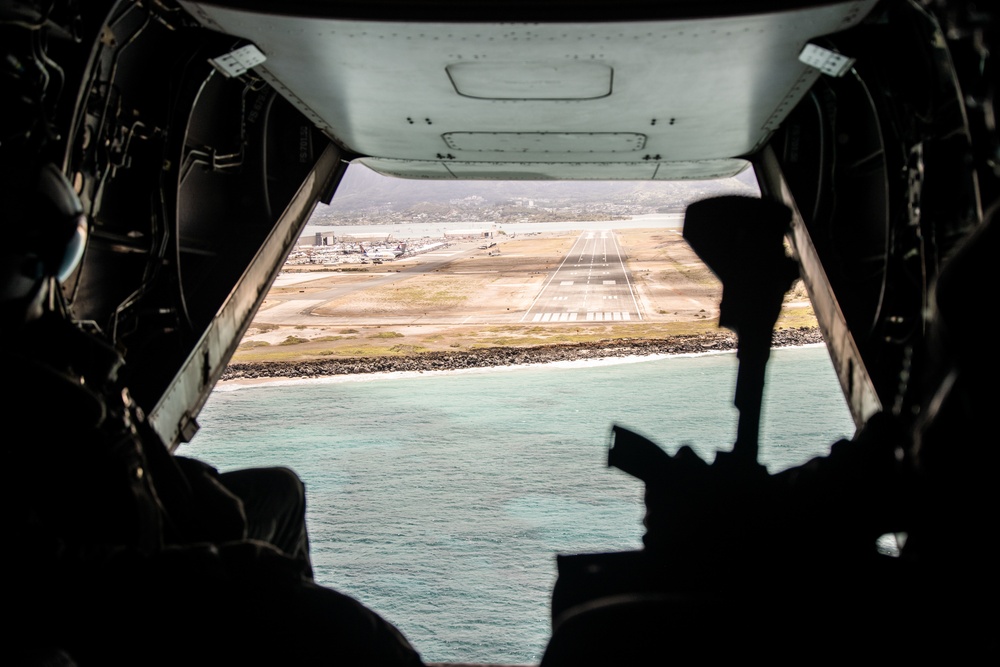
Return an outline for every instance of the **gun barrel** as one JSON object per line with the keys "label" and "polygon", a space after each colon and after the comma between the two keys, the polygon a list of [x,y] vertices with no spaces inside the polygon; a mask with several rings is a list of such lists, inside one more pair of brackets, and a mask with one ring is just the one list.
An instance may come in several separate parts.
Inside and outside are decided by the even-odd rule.
{"label": "gun barrel", "polygon": [[648,439],[636,433],[618,425],[613,425],[611,433],[611,439],[608,454],[608,467],[615,467],[647,483],[651,477],[662,475],[668,468],[671,462],[670,456],[657,445]]}

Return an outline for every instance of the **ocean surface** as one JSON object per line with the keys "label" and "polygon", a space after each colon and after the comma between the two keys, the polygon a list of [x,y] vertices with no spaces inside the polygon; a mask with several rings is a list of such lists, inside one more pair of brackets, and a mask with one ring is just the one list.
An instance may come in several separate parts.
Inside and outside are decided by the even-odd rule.
{"label": "ocean surface", "polygon": [[[317,581],[359,599],[398,626],[427,661],[538,663],[550,631],[549,600],[556,573],[554,555],[641,548],[643,483],[606,465],[610,426],[616,423],[642,433],[671,452],[686,443],[711,462],[717,449],[729,450],[736,434],[737,411],[731,406],[738,362],[732,353],[432,373],[370,375],[217,388],[198,419],[202,429],[179,453],[200,458],[223,470],[266,465],[290,465],[304,480],[309,498],[308,522]],[[824,345],[773,351],[769,366],[761,438],[761,460],[773,473],[826,453],[835,440],[852,435],[854,428]]]}

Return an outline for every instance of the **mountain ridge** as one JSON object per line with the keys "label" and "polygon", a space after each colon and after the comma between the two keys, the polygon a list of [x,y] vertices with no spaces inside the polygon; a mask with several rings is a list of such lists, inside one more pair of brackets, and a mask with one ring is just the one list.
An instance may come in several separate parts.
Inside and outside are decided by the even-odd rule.
{"label": "mountain ridge", "polygon": [[361,165],[350,165],[330,205],[318,204],[310,223],[323,225],[396,223],[407,218],[411,219],[508,221],[515,220],[608,219],[651,213],[679,211],[692,201],[722,194],[739,194],[754,196],[759,194],[752,168],[733,178],[708,181],[536,181],[424,180],[402,179],[383,176]]}

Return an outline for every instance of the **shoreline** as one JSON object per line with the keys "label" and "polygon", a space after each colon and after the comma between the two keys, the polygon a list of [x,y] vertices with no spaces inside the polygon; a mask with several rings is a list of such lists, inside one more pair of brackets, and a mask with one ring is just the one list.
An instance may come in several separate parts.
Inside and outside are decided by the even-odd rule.
{"label": "shoreline", "polygon": [[[365,375],[375,373],[441,371],[551,363],[555,362],[644,356],[694,354],[736,350],[737,336],[727,329],[715,332],[676,336],[660,339],[643,339],[627,338],[584,343],[515,347],[494,346],[460,351],[439,351],[403,356],[364,357],[292,361],[238,362],[229,364],[218,383],[234,383],[284,379],[308,379],[348,375]],[[817,327],[800,327],[775,330],[772,335],[772,348],[792,347],[825,342]]]}

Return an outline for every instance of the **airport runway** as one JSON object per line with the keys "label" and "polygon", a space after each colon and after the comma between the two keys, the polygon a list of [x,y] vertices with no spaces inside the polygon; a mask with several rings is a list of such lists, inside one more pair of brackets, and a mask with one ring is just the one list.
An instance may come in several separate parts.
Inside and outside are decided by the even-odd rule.
{"label": "airport runway", "polygon": [[[606,322],[637,322],[643,320],[631,276],[625,265],[625,257],[613,230],[589,230],[581,232],[563,260],[549,276],[529,308],[518,321],[524,323]],[[477,251],[478,246],[472,243],[460,243],[439,251],[430,252],[420,257],[417,263],[395,273],[390,267],[386,273],[368,274],[363,281],[333,286],[304,294],[288,292],[268,296],[275,304],[258,312],[255,322],[285,325],[320,325],[343,322],[343,317],[316,314],[315,310],[337,299],[368,289],[406,280],[414,276],[435,271],[460,258],[468,256]]]}
{"label": "airport runway", "polygon": [[612,230],[595,230],[582,232],[561,264],[552,274],[540,293],[521,319],[521,323],[538,322],[638,321],[643,319],[638,303],[630,274],[625,265],[625,258]]}

